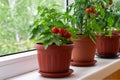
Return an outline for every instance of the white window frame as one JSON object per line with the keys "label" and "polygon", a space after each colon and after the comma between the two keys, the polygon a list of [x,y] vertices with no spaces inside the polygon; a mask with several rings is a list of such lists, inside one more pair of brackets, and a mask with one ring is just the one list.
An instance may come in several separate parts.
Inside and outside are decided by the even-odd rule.
{"label": "white window frame", "polygon": [[37,58],[37,54],[36,49],[35,51],[31,51],[17,54],[13,55],[6,56],[4,57],[0,57],[0,80],[6,79],[11,77],[25,73],[38,69]]}

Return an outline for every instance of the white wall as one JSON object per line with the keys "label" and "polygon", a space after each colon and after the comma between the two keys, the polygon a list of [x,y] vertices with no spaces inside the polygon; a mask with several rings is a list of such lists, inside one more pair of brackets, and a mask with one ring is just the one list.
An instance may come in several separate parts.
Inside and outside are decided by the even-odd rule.
{"label": "white wall", "polygon": [[75,0],[69,0],[69,4],[70,4]]}

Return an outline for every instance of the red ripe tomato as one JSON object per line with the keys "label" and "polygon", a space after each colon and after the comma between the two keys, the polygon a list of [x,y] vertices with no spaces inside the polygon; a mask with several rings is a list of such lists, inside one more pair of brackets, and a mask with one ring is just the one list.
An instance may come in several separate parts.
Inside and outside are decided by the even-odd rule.
{"label": "red ripe tomato", "polygon": [[91,8],[87,8],[86,11],[87,14],[90,14],[91,12]]}
{"label": "red ripe tomato", "polygon": [[59,31],[60,35],[64,37],[64,36],[67,31],[68,30],[62,29],[64,28],[60,28]]}
{"label": "red ripe tomato", "polygon": [[59,31],[59,29],[57,27],[53,27],[52,30],[53,33],[57,34]]}
{"label": "red ripe tomato", "polygon": [[112,5],[112,2],[109,2],[109,5]]}
{"label": "red ripe tomato", "polygon": [[70,32],[68,32],[63,36],[66,38],[70,38],[72,36]]}

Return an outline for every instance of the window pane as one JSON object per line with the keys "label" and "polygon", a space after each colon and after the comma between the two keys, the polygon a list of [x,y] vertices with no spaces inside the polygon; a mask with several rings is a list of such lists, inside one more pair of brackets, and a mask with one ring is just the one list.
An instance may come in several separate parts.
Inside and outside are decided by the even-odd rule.
{"label": "window pane", "polygon": [[59,10],[63,10],[65,9],[65,5],[62,5],[66,3],[65,2],[64,0],[0,0],[0,55],[8,54],[24,51],[34,49],[33,44],[34,43],[30,42],[29,37],[29,30],[30,30],[29,28],[32,23],[33,23],[34,17],[36,14],[36,10],[38,5],[45,4],[43,5],[51,7],[51,4],[56,3],[60,5],[60,6]]}

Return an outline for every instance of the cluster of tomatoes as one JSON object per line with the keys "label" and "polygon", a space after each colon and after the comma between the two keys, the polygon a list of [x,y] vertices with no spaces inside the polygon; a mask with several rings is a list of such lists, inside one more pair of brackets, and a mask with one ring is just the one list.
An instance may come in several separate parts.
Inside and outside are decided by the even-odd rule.
{"label": "cluster of tomatoes", "polygon": [[[109,2],[108,5],[112,5],[113,3],[114,2]],[[103,4],[102,6],[103,10],[105,7]]]}
{"label": "cluster of tomatoes", "polygon": [[[96,11],[94,6],[91,7],[86,9],[86,13],[89,14],[91,13],[96,14],[98,12]],[[112,5],[112,2],[107,3],[110,5]],[[103,4],[102,7],[103,8],[104,8]]]}
{"label": "cluster of tomatoes", "polygon": [[112,2],[109,2],[109,5],[112,5]]}
{"label": "cluster of tomatoes", "polygon": [[71,38],[72,34],[71,36],[71,33],[66,30],[67,29],[54,27],[53,26],[52,31],[54,34],[60,34],[62,37],[67,38]]}
{"label": "cluster of tomatoes", "polygon": [[86,9],[86,13],[89,14],[91,13],[96,14],[98,12],[96,11],[94,6],[91,7]]}

